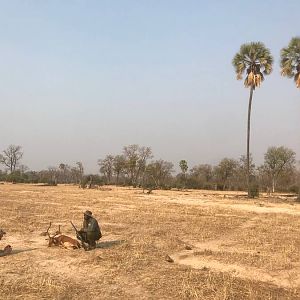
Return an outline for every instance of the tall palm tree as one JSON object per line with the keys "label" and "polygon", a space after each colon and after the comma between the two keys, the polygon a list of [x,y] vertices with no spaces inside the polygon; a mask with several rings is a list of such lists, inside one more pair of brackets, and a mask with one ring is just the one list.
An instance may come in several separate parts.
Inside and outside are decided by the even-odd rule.
{"label": "tall palm tree", "polygon": [[240,48],[240,50],[234,57],[232,61],[236,73],[239,80],[243,78],[243,74],[245,73],[245,79],[244,84],[246,88],[250,88],[250,92],[248,108],[247,133],[247,177],[248,193],[248,197],[251,197],[250,190],[250,123],[251,111],[253,92],[257,87],[259,87],[264,79],[264,75],[269,75],[272,71],[273,58],[268,48],[266,48],[264,44],[260,42],[252,42],[247,44],[243,44]]}
{"label": "tall palm tree", "polygon": [[[281,58],[280,62],[281,68],[281,74],[290,78],[294,78],[295,83],[297,88],[300,88],[300,37],[296,37],[292,38],[288,46],[288,47],[282,49],[281,52]],[[300,200],[300,185],[299,187],[298,200]]]}

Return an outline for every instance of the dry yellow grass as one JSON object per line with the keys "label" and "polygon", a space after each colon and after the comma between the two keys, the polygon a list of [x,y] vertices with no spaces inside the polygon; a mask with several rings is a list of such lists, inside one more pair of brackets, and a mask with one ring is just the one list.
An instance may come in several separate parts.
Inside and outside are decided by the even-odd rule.
{"label": "dry yellow grass", "polygon": [[[15,250],[11,256],[0,257],[0,299],[76,299],[80,297],[87,299],[300,299],[300,206],[296,205],[290,200],[285,202],[277,195],[274,199],[261,198],[254,201],[243,198],[242,193],[198,191],[154,191],[151,195],[143,194],[140,189],[118,188],[95,190],[83,190],[73,186],[46,187],[30,185],[13,185],[5,184],[0,186],[0,197],[1,209],[0,228],[6,229],[7,235],[0,243],[2,249],[8,242]],[[61,224],[63,233],[74,236],[69,220],[80,226],[82,219],[82,212],[89,208],[100,222],[104,236],[95,251],[67,250],[60,248],[48,248],[44,237],[40,235],[51,221],[56,225]],[[173,259],[174,263],[166,262],[167,255]],[[186,245],[191,246],[191,250],[186,250]]]}

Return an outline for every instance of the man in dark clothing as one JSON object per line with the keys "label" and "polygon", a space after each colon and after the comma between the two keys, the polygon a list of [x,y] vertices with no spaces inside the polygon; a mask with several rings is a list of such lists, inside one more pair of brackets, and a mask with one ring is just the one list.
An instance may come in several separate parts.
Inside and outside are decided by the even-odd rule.
{"label": "man in dark clothing", "polygon": [[96,219],[92,216],[92,212],[87,210],[84,214],[83,228],[79,231],[79,233],[81,237],[83,242],[87,243],[89,245],[88,250],[91,250],[96,248],[96,241],[98,241],[102,236],[100,228],[98,223]]}

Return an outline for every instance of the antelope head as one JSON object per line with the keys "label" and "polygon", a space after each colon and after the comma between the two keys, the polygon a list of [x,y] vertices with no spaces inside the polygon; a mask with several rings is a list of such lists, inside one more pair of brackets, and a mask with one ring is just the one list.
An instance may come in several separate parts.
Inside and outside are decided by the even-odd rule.
{"label": "antelope head", "polygon": [[57,231],[56,232],[53,236],[50,235],[49,230],[51,227],[52,223],[50,221],[49,227],[48,227],[46,232],[48,236],[48,239],[46,240],[49,240],[48,247],[54,246],[58,246],[59,245],[59,241],[57,240],[57,236],[61,234],[60,229],[60,224],[59,226],[59,230]]}

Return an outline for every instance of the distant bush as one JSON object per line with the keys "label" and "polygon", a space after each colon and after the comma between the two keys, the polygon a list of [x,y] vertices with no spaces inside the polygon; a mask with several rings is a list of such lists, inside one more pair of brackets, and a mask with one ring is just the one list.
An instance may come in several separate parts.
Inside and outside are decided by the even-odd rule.
{"label": "distant bush", "polygon": [[25,182],[25,178],[21,175],[19,171],[16,171],[10,174],[6,175],[6,181],[14,183],[23,183]]}
{"label": "distant bush", "polygon": [[297,194],[299,191],[299,186],[297,185],[293,185],[289,187],[288,190],[289,192]]}
{"label": "distant bush", "polygon": [[103,177],[102,177],[98,175],[87,175],[85,176],[84,176],[80,184],[80,187],[83,188],[91,188],[95,185],[100,186],[104,185],[104,181]]}
{"label": "distant bush", "polygon": [[49,180],[47,183],[48,186],[57,186],[57,182],[54,180]]}

